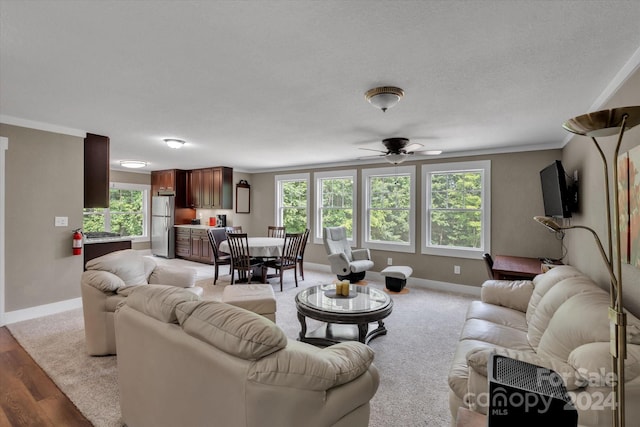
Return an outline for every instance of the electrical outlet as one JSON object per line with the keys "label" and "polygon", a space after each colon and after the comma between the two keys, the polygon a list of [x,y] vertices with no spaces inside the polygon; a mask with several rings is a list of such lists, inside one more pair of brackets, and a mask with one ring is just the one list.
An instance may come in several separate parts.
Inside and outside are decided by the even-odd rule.
{"label": "electrical outlet", "polygon": [[461,270],[460,266],[456,265],[454,265],[454,274],[461,274]]}
{"label": "electrical outlet", "polygon": [[387,265],[392,265],[392,258],[389,257],[387,260]]}
{"label": "electrical outlet", "polygon": [[57,217],[56,215],[54,223],[56,227],[67,227],[68,225],[68,217]]}

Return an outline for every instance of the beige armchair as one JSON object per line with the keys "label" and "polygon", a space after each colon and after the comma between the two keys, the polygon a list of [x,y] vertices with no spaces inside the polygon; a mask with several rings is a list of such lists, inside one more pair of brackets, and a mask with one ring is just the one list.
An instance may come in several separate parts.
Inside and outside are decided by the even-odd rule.
{"label": "beige armchair", "polygon": [[360,281],[365,277],[366,271],[372,269],[375,264],[371,260],[369,249],[352,249],[347,241],[346,230],[344,227],[325,227],[323,233],[323,240],[330,264],[332,272],[341,280],[348,280],[353,283]]}
{"label": "beige armchair", "polygon": [[185,288],[198,295],[202,295],[203,291],[201,287],[195,287],[196,271],[190,268],[180,268],[158,265],[151,256],[143,256],[135,250],[121,250],[87,261],[81,280],[81,289],[87,350],[89,354],[94,356],[116,354],[116,345],[114,327],[114,313],[117,305],[125,299],[132,289],[142,285],[161,284]]}

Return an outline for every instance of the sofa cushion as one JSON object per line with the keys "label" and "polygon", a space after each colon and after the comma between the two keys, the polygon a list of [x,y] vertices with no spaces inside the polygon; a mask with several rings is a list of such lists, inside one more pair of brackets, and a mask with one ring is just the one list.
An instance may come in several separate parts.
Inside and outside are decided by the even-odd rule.
{"label": "sofa cushion", "polygon": [[256,360],[286,347],[288,341],[282,330],[271,321],[264,317],[241,308],[217,301],[202,301],[180,304],[177,309],[178,320],[185,332],[230,354],[248,360]]}
{"label": "sofa cushion", "polygon": [[135,250],[128,249],[110,253],[88,261],[85,266],[87,270],[94,270],[107,271],[116,275],[128,286],[133,285],[147,284],[147,277],[145,273],[143,257]]}
{"label": "sofa cushion", "polygon": [[483,283],[481,290],[481,297],[482,301],[496,305],[511,308],[522,312],[526,312],[533,290],[533,282],[528,280],[518,280],[514,281],[504,280],[490,280]]}
{"label": "sofa cushion", "polygon": [[290,341],[285,349],[256,361],[251,367],[248,376],[250,380],[260,383],[282,387],[290,387],[308,390],[322,391],[351,381],[366,372],[373,361],[374,353],[372,349],[360,342],[346,342],[338,344],[319,350],[311,345],[295,341]]}
{"label": "sofa cushion", "polygon": [[593,282],[585,276],[577,276],[562,280],[549,289],[541,298],[534,313],[529,319],[528,332],[528,339],[531,346],[535,349],[538,347],[540,340],[553,316],[560,306],[571,297],[580,293],[588,292],[595,293],[606,293]]}
{"label": "sofa cushion", "polygon": [[535,276],[533,280],[534,290],[529,301],[526,313],[527,322],[530,322],[531,317],[534,315],[536,308],[540,300],[549,289],[559,282],[567,278],[577,276],[582,276],[583,274],[578,270],[576,268],[569,265],[562,265],[553,268],[546,273]]}
{"label": "sofa cushion", "polygon": [[87,270],[82,273],[81,280],[82,284],[91,286],[103,292],[116,292],[117,290],[126,286],[124,281],[119,277],[112,273],[106,271],[94,270]]}
{"label": "sofa cushion", "polygon": [[472,340],[485,342],[497,346],[511,348],[523,351],[530,351],[531,349],[527,339],[527,335],[525,331],[520,330],[485,320],[479,319],[470,319],[465,322],[461,333],[460,340]]}
{"label": "sofa cushion", "polygon": [[148,280],[150,284],[159,284],[185,288],[194,286],[196,280],[197,272],[194,268],[184,267],[175,267],[164,265],[156,265],[156,266],[151,273]]}
{"label": "sofa cushion", "polygon": [[[610,387],[614,378],[611,367],[610,342],[594,342],[582,345],[573,350],[569,356],[568,363],[580,372],[592,387]],[[629,382],[640,375],[640,345],[634,345],[632,344],[627,346],[627,356],[625,360],[625,382]]]}
{"label": "sofa cushion", "polygon": [[609,297],[606,292],[586,292],[572,296],[558,308],[541,338],[537,351],[540,356],[554,358],[566,361],[573,350],[582,345],[592,342],[609,342],[609,324],[608,317]]}
{"label": "sofa cushion", "polygon": [[525,318],[525,314],[521,311],[505,307],[498,306],[480,301],[472,301],[467,308],[466,319],[476,319],[485,320],[500,325],[506,326],[523,332],[527,332],[528,328]]}
{"label": "sofa cushion", "polygon": [[131,290],[126,300],[126,304],[132,308],[165,323],[177,323],[176,308],[178,304],[188,301],[197,301],[201,298],[194,293],[182,288],[166,285],[143,285]]}

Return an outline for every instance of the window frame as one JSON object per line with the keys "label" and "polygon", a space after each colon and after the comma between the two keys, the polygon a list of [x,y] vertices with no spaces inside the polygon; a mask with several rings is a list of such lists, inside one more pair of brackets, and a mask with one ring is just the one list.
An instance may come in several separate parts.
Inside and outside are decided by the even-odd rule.
{"label": "window frame", "polygon": [[[362,247],[378,250],[409,253],[415,253],[416,247],[416,165],[396,166],[377,168],[366,168],[361,170],[361,177],[363,190],[362,199],[361,225]],[[410,178],[410,196],[409,219],[409,242],[405,243],[376,241],[368,241],[369,231],[370,189],[370,178],[381,176],[395,176],[397,175],[408,175]]]}
{"label": "window frame", "polygon": [[[150,241],[150,198],[151,186],[147,184],[124,183],[118,182],[109,182],[109,192],[113,189],[122,190],[127,190],[142,191],[142,226],[143,234],[138,236],[125,236],[131,238],[133,242],[146,242]],[[111,214],[110,208],[103,208],[104,221],[105,225],[105,231],[110,232],[111,228],[110,218]],[[83,211],[83,217],[88,214]]]}
{"label": "window frame", "polygon": [[[423,164],[421,168],[423,192],[422,215],[421,223],[423,231],[421,252],[422,254],[475,259],[482,259],[483,253],[491,253],[491,160],[486,160],[448,163]],[[431,174],[437,173],[474,172],[481,171],[482,191],[481,189],[482,205],[481,213],[482,219],[482,230],[481,237],[482,241],[480,248],[446,247],[429,245],[430,227],[431,183]]]}
{"label": "window frame", "polygon": [[314,243],[319,244],[323,244],[323,232],[321,211],[323,207],[322,200],[322,185],[324,180],[329,179],[350,178],[353,180],[352,199],[353,203],[352,208],[352,238],[347,240],[351,246],[355,246],[357,239],[357,220],[358,210],[357,187],[358,182],[356,169],[350,169],[346,170],[339,170],[318,172],[314,172],[315,194],[314,227]]}
{"label": "window frame", "polygon": [[290,181],[305,181],[307,185],[306,190],[306,203],[305,207],[306,211],[306,227],[309,228],[310,220],[310,199],[309,195],[310,189],[310,173],[299,173],[297,174],[284,174],[274,176],[276,201],[275,202],[275,210],[274,221],[276,226],[282,226],[283,222],[281,204],[283,198],[282,195],[282,183]]}

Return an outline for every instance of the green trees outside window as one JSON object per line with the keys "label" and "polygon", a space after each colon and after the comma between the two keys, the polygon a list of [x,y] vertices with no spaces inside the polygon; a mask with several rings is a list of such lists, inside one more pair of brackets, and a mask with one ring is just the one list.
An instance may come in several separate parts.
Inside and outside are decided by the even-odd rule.
{"label": "green trees outside window", "polygon": [[431,196],[429,209],[430,233],[430,245],[471,248],[480,248],[482,243],[482,173],[477,171],[467,171],[463,172],[431,173]]}
{"label": "green trees outside window", "polygon": [[146,192],[143,190],[137,190],[114,188],[110,188],[110,201],[109,208],[93,208],[84,210],[83,229],[86,232],[94,232],[105,231],[118,233],[124,236],[144,236],[144,219],[145,215],[144,208],[145,204],[144,199]]}
{"label": "green trees outside window", "polygon": [[369,224],[369,235],[367,240],[372,241],[394,242],[409,243],[410,239],[409,234],[410,230],[409,223],[411,204],[411,195],[410,191],[411,179],[410,175],[395,175],[391,176],[373,176],[369,178],[370,193],[368,210]]}
{"label": "green trees outside window", "polygon": [[280,198],[281,202],[279,207],[280,211],[282,224],[288,233],[303,233],[307,227],[307,193],[308,184],[307,180],[289,180],[280,182]]}
{"label": "green trees outside window", "polygon": [[319,209],[321,228],[344,226],[347,232],[347,238],[353,239],[353,194],[354,180],[349,176],[344,178],[328,178],[320,180],[321,202]]}

